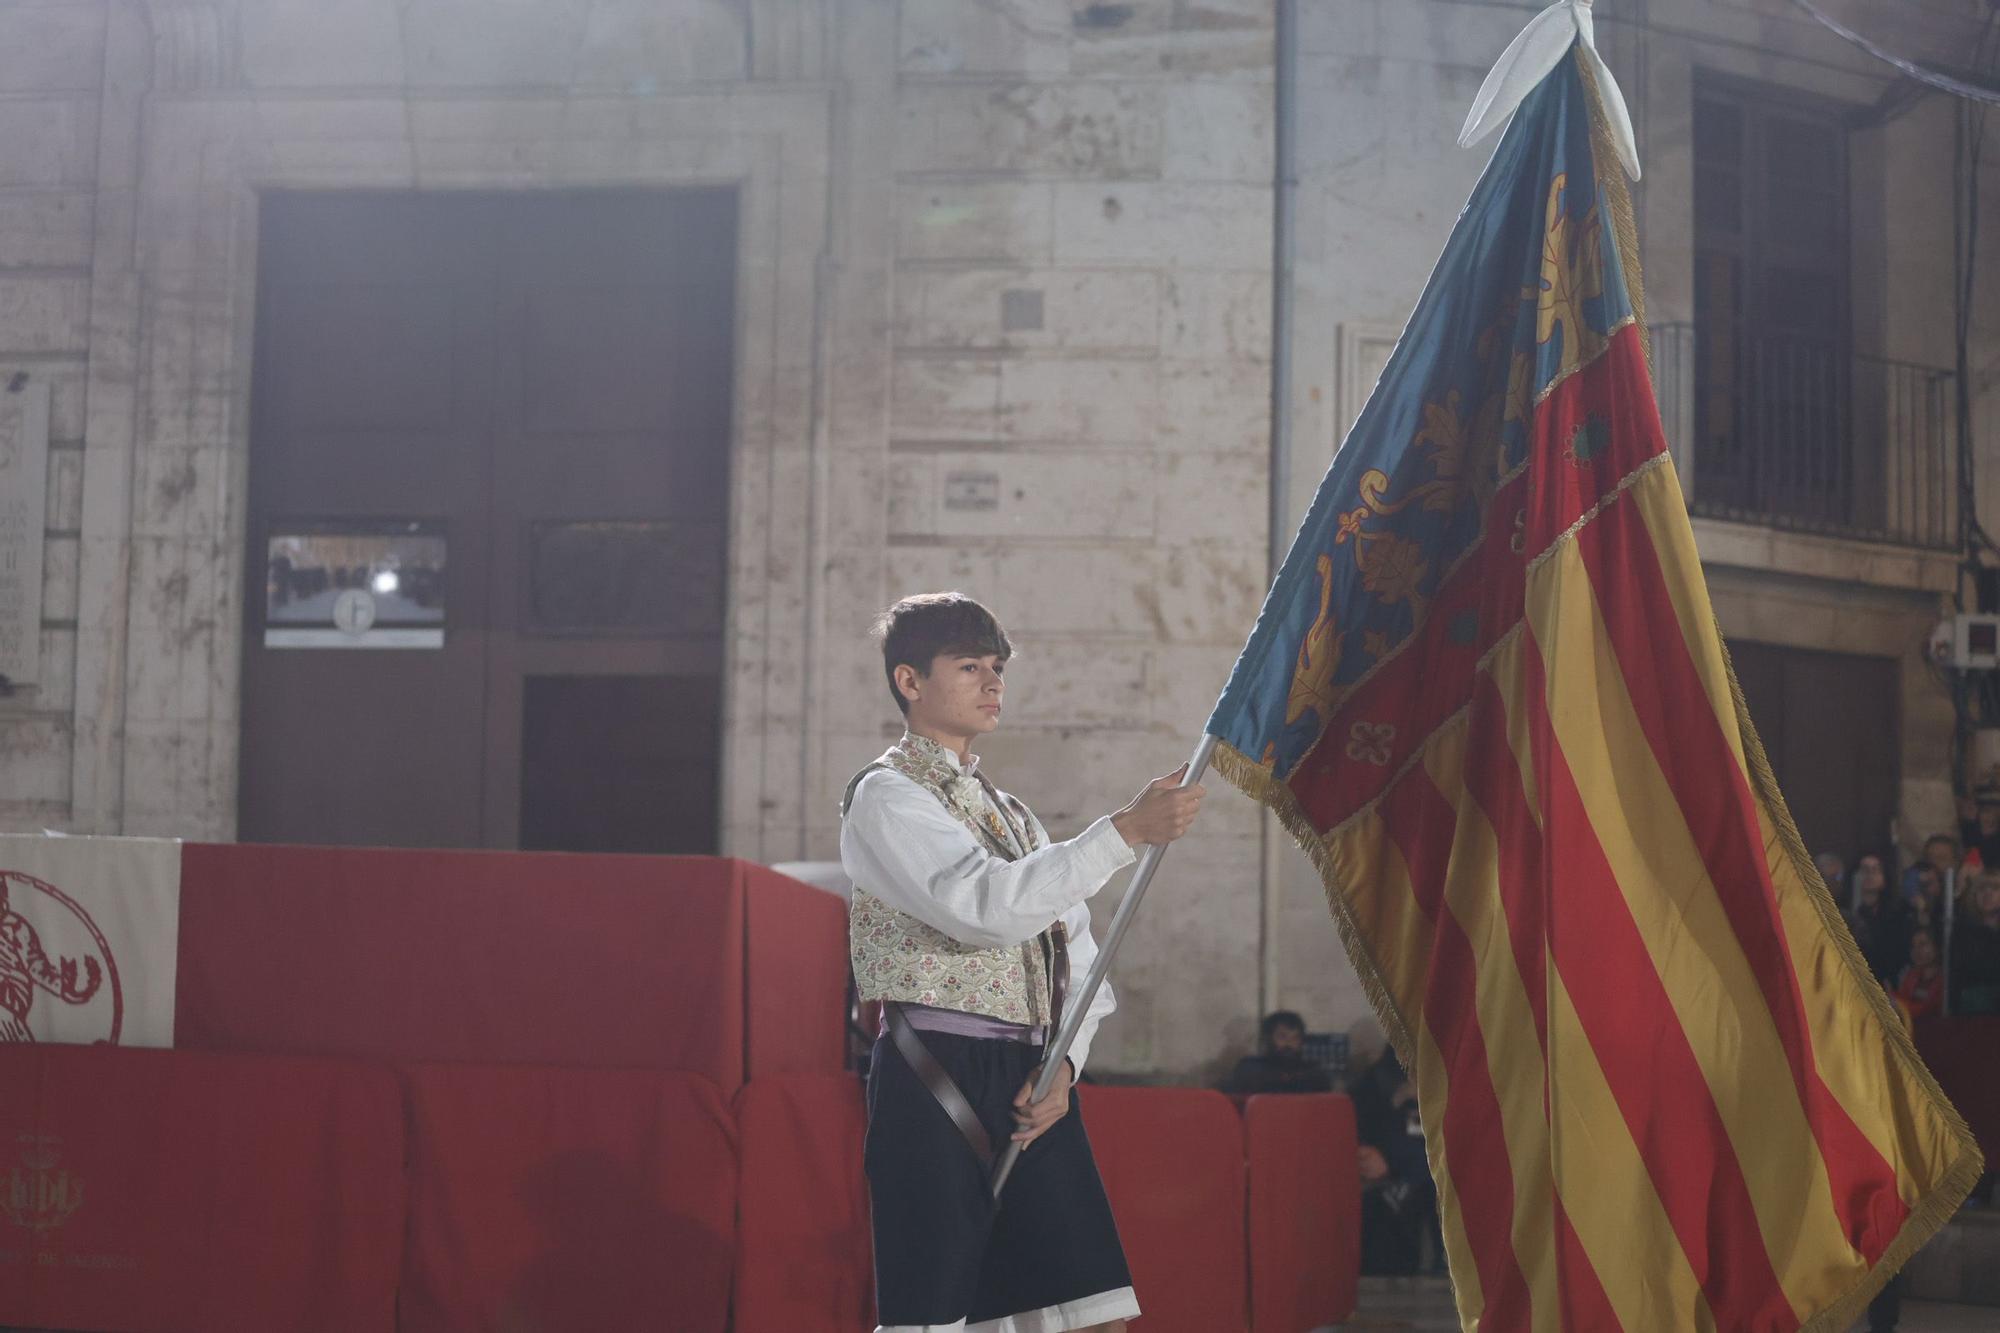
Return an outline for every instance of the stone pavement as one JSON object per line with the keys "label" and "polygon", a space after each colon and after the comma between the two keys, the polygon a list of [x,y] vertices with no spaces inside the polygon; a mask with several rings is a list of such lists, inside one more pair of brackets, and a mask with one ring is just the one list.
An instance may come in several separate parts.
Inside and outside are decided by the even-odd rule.
{"label": "stone pavement", "polygon": [[[1399,1279],[1363,1278],[1356,1315],[1340,1329],[1357,1331],[1366,1330],[1400,1333],[1457,1333],[1458,1327],[1448,1286],[1443,1279]],[[2000,1308],[1913,1301],[1906,1301],[1898,1333],[1991,1333],[2000,1327]],[[1866,1324],[1856,1324],[1856,1333],[1865,1333]]]}

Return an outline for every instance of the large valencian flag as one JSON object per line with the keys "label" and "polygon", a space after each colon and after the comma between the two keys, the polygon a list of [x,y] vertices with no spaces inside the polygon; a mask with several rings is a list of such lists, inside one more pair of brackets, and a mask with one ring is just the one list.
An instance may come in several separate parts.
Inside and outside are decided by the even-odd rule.
{"label": "large valencian flag", "polygon": [[1971,1136],[1916,1056],[1802,848],[1727,666],[1649,379],[1629,200],[1589,51],[1579,43],[1527,97],[1476,190],[1377,388],[1330,469],[1209,726],[1224,775],[1275,809],[1320,867],[1347,948],[1417,1086],[1458,1307],[1468,1330],[1840,1329],[1962,1199],[1982,1166]]}

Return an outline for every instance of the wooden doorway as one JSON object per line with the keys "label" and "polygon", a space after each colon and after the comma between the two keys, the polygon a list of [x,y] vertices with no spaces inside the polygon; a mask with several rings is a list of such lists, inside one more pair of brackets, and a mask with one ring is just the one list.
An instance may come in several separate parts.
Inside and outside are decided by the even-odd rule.
{"label": "wooden doorway", "polygon": [[1693,117],[1696,353],[1695,502],[1721,513],[1821,527],[1873,526],[1880,522],[1881,462],[1856,454],[1850,399],[1853,389],[1849,239],[1848,133],[1844,108],[1705,76],[1696,83]]}
{"label": "wooden doorway", "polygon": [[716,851],[737,210],[733,190],[548,193],[276,193],[262,201],[252,430],[239,834],[246,841],[703,853]]}
{"label": "wooden doorway", "polygon": [[1780,787],[1810,852],[1836,852],[1850,867],[1861,854],[1875,853],[1891,865],[1899,792],[1900,720],[1899,662],[1889,658],[1807,650],[1731,640],[1729,650],[1756,727],[1769,756]]}

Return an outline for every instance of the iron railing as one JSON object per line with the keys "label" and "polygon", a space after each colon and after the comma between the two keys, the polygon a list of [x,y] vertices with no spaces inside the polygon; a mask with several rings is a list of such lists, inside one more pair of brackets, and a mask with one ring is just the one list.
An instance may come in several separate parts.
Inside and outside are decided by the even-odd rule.
{"label": "iron railing", "polygon": [[1954,375],[1945,369],[1849,352],[1839,339],[1748,334],[1678,322],[1649,328],[1654,381],[1669,442],[1693,512],[1707,517],[1922,548],[1951,549],[1957,545],[1959,504],[1952,411]]}

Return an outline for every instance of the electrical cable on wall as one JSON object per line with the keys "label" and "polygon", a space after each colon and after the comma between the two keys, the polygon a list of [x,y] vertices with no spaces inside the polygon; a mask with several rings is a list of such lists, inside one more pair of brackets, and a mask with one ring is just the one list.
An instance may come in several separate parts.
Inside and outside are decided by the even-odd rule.
{"label": "electrical cable on wall", "polygon": [[1810,0],[1792,1],[1827,29],[1879,60],[1892,66],[1908,77],[1951,95],[1986,104],[2000,104],[2000,88],[1969,82],[1932,69],[1916,61],[1898,55],[1856,31],[1847,27],[1823,12]]}
{"label": "electrical cable on wall", "polygon": [[[1994,570],[1981,556],[2000,552],[1978,517],[1976,458],[1973,439],[1970,345],[1973,304],[1976,292],[1984,137],[1989,99],[1962,99],[1956,107],[1954,130],[1954,331],[1955,365],[1954,409],[1959,485],[1961,567],[1957,602],[1963,611],[1966,582],[1974,583],[1976,609],[1982,612],[2000,611],[2000,605],[1988,605]],[[2000,671],[1968,672],[1952,695],[1958,724],[1954,731],[1953,774],[1976,786],[1980,775],[1966,773],[1965,757],[1972,731],[2000,723]],[[1973,70],[1983,78],[1993,69],[1996,54],[1996,36],[2000,36],[2000,3],[1991,4],[1974,51]]]}

